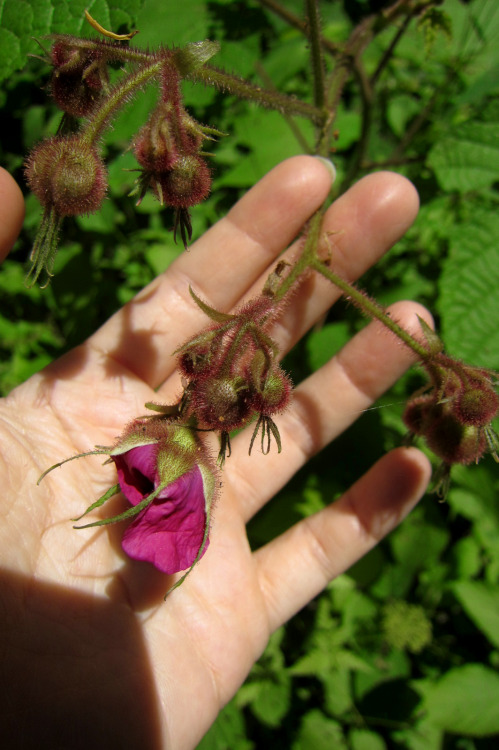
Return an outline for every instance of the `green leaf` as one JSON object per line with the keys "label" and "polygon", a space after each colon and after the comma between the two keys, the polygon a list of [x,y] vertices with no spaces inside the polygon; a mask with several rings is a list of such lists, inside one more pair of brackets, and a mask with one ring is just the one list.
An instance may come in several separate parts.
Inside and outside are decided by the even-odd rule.
{"label": "green leaf", "polygon": [[451,588],[457,598],[470,618],[477,626],[488,638],[495,647],[499,647],[499,587],[478,581],[463,581],[452,584]]}
{"label": "green leaf", "polygon": [[328,718],[317,709],[308,712],[304,717],[300,727],[297,740],[291,745],[291,750],[333,750],[347,750],[347,745],[342,730],[341,726],[338,722]]}
{"label": "green leaf", "polygon": [[425,707],[429,721],[450,733],[479,737],[499,733],[499,673],[479,664],[469,664],[450,670],[426,692]]}
{"label": "green leaf", "polygon": [[455,577],[458,579],[466,579],[471,578],[477,575],[482,567],[481,552],[480,546],[472,536],[468,536],[457,541],[453,546],[451,551],[451,555],[454,562],[455,570]]}
{"label": "green leaf", "polygon": [[499,286],[499,216],[495,211],[477,208],[471,220],[456,227],[451,236],[451,244],[448,258],[444,262],[440,283],[441,293],[438,307],[442,318],[442,333],[448,349],[452,354],[475,364],[493,368],[499,367],[499,299],[496,291]]}
{"label": "green leaf", "polygon": [[348,738],[350,750],[386,750],[386,745],[381,736],[372,731],[361,729],[352,729],[349,734]]}
{"label": "green leaf", "polygon": [[255,697],[250,706],[252,713],[261,721],[265,724],[271,727],[278,727],[281,723],[283,718],[289,710],[291,701],[290,680],[285,678],[283,673],[280,680],[263,680],[258,683],[258,689]]}
{"label": "green leaf", "polygon": [[106,29],[113,30],[123,26],[131,27],[144,0],[63,0],[5,0],[0,5],[0,81],[8,77],[15,71],[22,68],[26,65],[29,53],[41,54],[35,38],[43,37],[51,33],[70,34],[81,34],[95,37],[97,34],[85,20],[84,13],[86,8]]}
{"label": "green leaf", "polygon": [[197,746],[196,750],[252,750],[255,746],[251,740],[246,738],[246,734],[244,718],[242,713],[234,700],[233,700],[220,712],[215,723]]}
{"label": "green leaf", "polygon": [[352,682],[350,674],[346,668],[340,671],[335,671],[321,677],[321,681],[324,689],[324,695],[325,707],[328,713],[334,716],[339,717],[351,709],[353,704],[352,687]]}
{"label": "green leaf", "polygon": [[499,177],[499,125],[498,121],[490,122],[482,122],[476,121],[460,126],[459,130],[446,136],[436,143],[429,153],[427,164],[434,169],[438,180],[442,188],[447,191],[457,191],[462,193],[491,186]]}

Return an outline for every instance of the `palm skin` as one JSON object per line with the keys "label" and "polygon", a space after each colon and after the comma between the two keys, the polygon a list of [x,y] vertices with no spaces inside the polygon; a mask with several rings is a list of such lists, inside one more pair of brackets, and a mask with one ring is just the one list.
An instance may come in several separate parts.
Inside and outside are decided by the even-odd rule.
{"label": "palm skin", "polygon": [[[319,160],[298,156],[278,166],[164,273],[82,345],[13,391],[0,406],[1,535],[2,677],[1,732],[17,748],[164,748],[182,750],[195,747],[266,646],[270,634],[396,526],[423,494],[430,474],[427,459],[416,449],[398,449],[386,455],[339,500],[252,554],[244,525],[315,452],[339,434],[413,363],[413,354],[376,323],[370,324],[316,374],[297,387],[291,406],[277,419],[284,453],[247,453],[249,434],[238,435],[224,470],[207,553],[183,585],[163,602],[163,594],[174,583],[149,565],[127,559],[120,548],[121,525],[75,532],[69,519],[79,515],[117,479],[112,465],[102,466],[101,457],[82,458],[52,472],[37,487],[37,479],[46,468],[68,456],[114,442],[127,422],[144,412],[145,401],[175,402],[182,390],[171,352],[208,322],[187,293],[189,284],[213,307],[227,311],[258,292],[279,255],[329,193],[330,175]],[[381,173],[363,179],[329,209],[324,226],[331,234],[334,268],[353,280],[378,259],[414,220],[418,203],[413,186],[397,175]],[[286,352],[340,295],[327,281],[311,276],[299,289],[274,331],[282,352]],[[12,243],[22,219],[22,200],[15,184],[2,172],[0,186],[4,254]],[[391,313],[417,336],[417,317],[426,313],[413,303],[397,303]],[[125,507],[120,497],[103,508],[106,516]]]}

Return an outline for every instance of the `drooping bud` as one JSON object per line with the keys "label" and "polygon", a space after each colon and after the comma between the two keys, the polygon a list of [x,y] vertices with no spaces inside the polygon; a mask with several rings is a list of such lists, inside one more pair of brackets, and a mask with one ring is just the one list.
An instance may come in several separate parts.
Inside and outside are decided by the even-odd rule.
{"label": "drooping bud", "polygon": [[431,420],[428,425],[425,436],[429,448],[440,458],[448,464],[468,464],[479,461],[487,449],[487,443],[484,431],[477,427],[470,425],[463,425],[453,415],[441,407],[439,415],[436,407]]}
{"label": "drooping bud", "polygon": [[254,354],[250,365],[250,369],[254,390],[252,401],[253,408],[258,412],[265,415],[271,415],[284,410],[288,403],[291,394],[292,386],[290,381],[280,367],[276,364],[272,363],[269,369],[267,359],[263,350],[259,349]]}
{"label": "drooping bud", "polygon": [[215,337],[214,335],[205,340],[199,341],[189,346],[184,347],[179,351],[178,363],[180,371],[189,379],[198,378],[206,374],[211,368],[215,360],[214,343]]}
{"label": "drooping bud", "polygon": [[188,208],[199,203],[206,198],[210,191],[211,183],[210,170],[202,158],[196,155],[181,155],[170,170],[164,174],[159,176],[157,180],[160,186],[161,193],[156,189],[157,195],[166,204],[175,208]]}
{"label": "drooping bud", "polygon": [[82,117],[88,115],[102,96],[104,83],[107,83],[107,71],[106,64],[98,49],[88,50],[82,50],[72,45],[70,40],[59,39],[52,48],[51,57],[54,69],[51,81],[51,92],[54,100],[61,110],[74,117]]}
{"label": "drooping bud", "polygon": [[77,135],[55,136],[43,142],[32,151],[26,163],[26,177],[30,188],[44,207],[54,209],[60,217],[93,213],[99,209],[106,194],[107,178],[106,168],[95,147],[87,143]]}
{"label": "drooping bud", "polygon": [[456,415],[460,422],[467,425],[483,426],[491,422],[496,415],[499,409],[499,397],[490,385],[483,383],[478,386],[464,391],[456,398]]}
{"label": "drooping bud", "polygon": [[424,364],[433,382],[433,387],[424,394],[418,393],[408,401],[403,417],[405,424],[412,433],[425,438],[429,448],[449,466],[455,463],[466,464],[478,461],[486,452],[490,452],[497,460],[498,439],[491,425],[492,420],[496,417],[499,411],[499,398],[494,389],[495,374],[487,370],[466,365],[435,350],[435,354]]}
{"label": "drooping bud", "polygon": [[146,170],[154,174],[158,175],[171,169],[179,157],[178,137],[175,125],[175,108],[173,104],[168,102],[160,102],[143,128],[139,131],[134,144],[134,154],[139,164]]}

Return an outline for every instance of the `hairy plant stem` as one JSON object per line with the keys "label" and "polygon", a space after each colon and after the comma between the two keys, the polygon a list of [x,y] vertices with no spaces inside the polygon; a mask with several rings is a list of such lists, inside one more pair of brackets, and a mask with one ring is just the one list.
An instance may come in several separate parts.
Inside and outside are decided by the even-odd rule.
{"label": "hairy plant stem", "polygon": [[272,90],[263,89],[243,79],[220,70],[209,66],[204,66],[187,75],[187,79],[214,86],[222,90],[265,107],[277,110],[284,114],[291,115],[299,115],[307,118],[317,125],[323,124],[325,117],[324,111],[308,103]]}
{"label": "hairy plant stem", "polygon": [[311,52],[311,59],[313,72],[314,88],[314,102],[317,108],[323,108],[325,104],[325,94],[324,67],[322,55],[321,44],[320,22],[317,4],[317,0],[306,0],[306,5],[308,24],[308,30]]}
{"label": "hairy plant stem", "polygon": [[92,144],[98,139],[111,118],[124,100],[130,97],[156,75],[159,74],[164,63],[163,59],[155,60],[141,66],[127,77],[110,91],[109,95],[104,98],[102,103],[96,109],[88,118],[82,128],[81,135],[83,141]]}
{"label": "hairy plant stem", "polygon": [[333,271],[320,259],[316,258],[311,267],[321,274],[339,288],[348,299],[353,302],[360,311],[367,317],[371,319],[376,319],[380,322],[393,333],[405,344],[414,351],[418,358],[424,361],[428,360],[430,355],[429,350],[404,329],[395,322],[381,305],[375,300],[369,297],[362,291],[350,284],[340,276]]}
{"label": "hairy plant stem", "polygon": [[426,361],[432,356],[429,350],[393,320],[383,307],[376,301],[338,275],[319,257],[318,250],[322,232],[322,223],[324,208],[315,214],[310,221],[306,239],[301,254],[273,295],[276,302],[283,299],[290,290],[310,269],[319,273],[341,290],[345,297],[355,304],[362,314],[369,318],[378,320],[393,333],[418,356],[419,360]]}

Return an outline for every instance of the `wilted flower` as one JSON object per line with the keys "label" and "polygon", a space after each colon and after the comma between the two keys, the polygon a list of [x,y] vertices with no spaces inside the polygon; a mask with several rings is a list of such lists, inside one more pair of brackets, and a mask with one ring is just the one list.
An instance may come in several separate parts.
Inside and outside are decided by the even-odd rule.
{"label": "wilted flower", "polygon": [[131,558],[149,562],[164,573],[173,574],[184,570],[188,571],[176,585],[180,584],[206,551],[212,510],[216,493],[216,470],[199,433],[192,427],[179,425],[165,413],[169,407],[164,407],[163,415],[136,419],[129,425],[115,445],[108,448],[98,447],[93,451],[75,456],[52,467],[49,471],[72,459],[87,455],[105,454],[116,464],[118,482],[86,510],[79,520],[121,491],[131,505],[127,510],[113,517],[96,521],[76,528],[85,528],[105,525],[132,518],[132,522],[125,531],[122,542],[123,549]]}
{"label": "wilted flower", "polygon": [[[204,553],[208,546],[208,533],[210,512],[214,493],[214,477],[210,467],[195,463],[192,468],[172,481],[168,480],[177,473],[172,463],[171,445],[161,442],[138,446],[111,457],[116,465],[120,489],[132,506],[137,507],[153,494],[153,499],[135,517],[123,535],[122,547],[131,558],[150,562],[164,573],[171,574],[190,568]],[[184,435],[188,443],[191,435]],[[178,431],[188,428],[174,428]]]}

